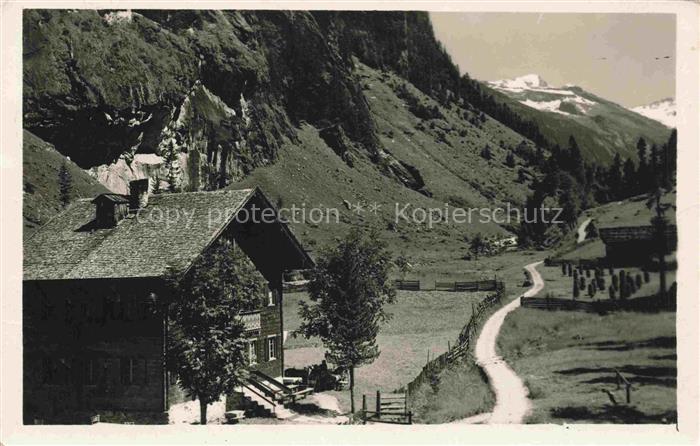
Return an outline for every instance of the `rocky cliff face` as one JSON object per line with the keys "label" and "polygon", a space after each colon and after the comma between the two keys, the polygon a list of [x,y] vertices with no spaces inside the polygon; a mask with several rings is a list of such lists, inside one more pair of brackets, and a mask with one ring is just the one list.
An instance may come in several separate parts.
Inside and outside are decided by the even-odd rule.
{"label": "rocky cliff face", "polygon": [[365,98],[351,68],[351,59],[342,56],[328,34],[323,32],[312,15],[305,12],[173,11],[31,11],[24,13],[24,125],[114,189],[122,192],[128,180],[153,171],[171,188],[185,190],[220,188],[242,177],[253,168],[274,162],[281,144],[296,137],[295,126],[304,121],[320,128],[339,125],[355,148],[378,160],[381,150]]}

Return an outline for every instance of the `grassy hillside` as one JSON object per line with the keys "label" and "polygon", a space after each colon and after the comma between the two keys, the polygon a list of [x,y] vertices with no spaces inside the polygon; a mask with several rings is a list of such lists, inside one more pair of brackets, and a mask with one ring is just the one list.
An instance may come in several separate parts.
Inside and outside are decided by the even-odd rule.
{"label": "grassy hillside", "polygon": [[[642,314],[638,313],[613,313],[603,316],[586,313],[557,311],[553,312],[521,308],[507,316],[498,341],[498,350],[526,384],[533,407],[528,423],[674,423],[676,419],[676,348],[675,313]],[[631,404],[626,405],[624,387],[617,389],[615,369],[632,383]],[[611,392],[616,403],[611,402],[605,391]]]}
{"label": "grassy hillside", "polygon": [[[382,144],[391,157],[419,172],[431,197],[407,187],[381,172],[377,165],[359,150],[352,151],[354,160],[352,168],[326,144],[315,127],[304,123],[298,130],[299,144],[288,143],[280,152],[278,161],[273,165],[256,169],[245,179],[231,187],[259,186],[281,207],[317,206],[337,208],[340,214],[340,224],[296,224],[294,229],[308,245],[319,247],[328,243],[352,225],[378,229],[397,252],[404,252],[422,258],[458,259],[466,253],[466,244],[458,242],[479,232],[487,235],[502,236],[507,235],[503,228],[493,223],[481,224],[478,213],[473,214],[472,223],[436,223],[431,229],[428,223],[412,223],[396,217],[397,203],[401,210],[408,203],[408,215],[415,208],[444,210],[445,206],[467,208],[502,206],[509,201],[516,206],[523,202],[528,189],[528,183],[517,183],[517,170],[523,168],[524,162],[516,156],[516,167],[507,167],[504,162],[508,149],[523,141],[531,147],[531,142],[487,116],[477,127],[463,118],[473,113],[455,105],[444,108],[396,75],[380,72],[358,63],[357,68]],[[494,159],[487,161],[479,155],[484,145],[489,145]],[[345,200],[350,204],[362,203],[366,209],[361,215],[346,206]],[[434,117],[416,117],[417,109],[434,110]],[[367,207],[375,202],[382,206],[376,213],[368,212]]]}
{"label": "grassy hillside", "polygon": [[92,197],[100,193],[108,192],[108,190],[75,164],[62,155],[51,145],[28,131],[23,131],[23,206],[24,228],[25,235],[31,234],[34,229],[47,221],[62,209],[61,199],[59,192],[59,172],[63,163],[67,167],[72,183],[70,194],[71,200],[86,197]]}

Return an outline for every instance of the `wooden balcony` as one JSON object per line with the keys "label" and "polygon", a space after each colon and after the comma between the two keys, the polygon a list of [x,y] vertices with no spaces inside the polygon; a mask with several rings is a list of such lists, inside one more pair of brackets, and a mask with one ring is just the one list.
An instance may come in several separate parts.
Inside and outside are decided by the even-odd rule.
{"label": "wooden balcony", "polygon": [[249,312],[241,313],[239,317],[240,317],[244,324],[245,330],[247,332],[256,331],[260,331],[261,327],[261,317],[259,311]]}

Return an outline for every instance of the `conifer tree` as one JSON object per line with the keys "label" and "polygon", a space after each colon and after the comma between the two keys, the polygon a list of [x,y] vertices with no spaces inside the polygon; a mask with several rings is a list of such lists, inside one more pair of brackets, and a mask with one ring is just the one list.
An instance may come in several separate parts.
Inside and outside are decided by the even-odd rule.
{"label": "conifer tree", "polygon": [[72,185],[72,176],[69,171],[66,162],[64,161],[61,166],[58,173],[59,191],[59,196],[62,207],[65,208],[69,204],[71,199]]}
{"label": "conifer tree", "polygon": [[515,158],[512,152],[509,152],[507,156],[506,155],[505,163],[507,166],[512,168],[515,167],[516,163]]}

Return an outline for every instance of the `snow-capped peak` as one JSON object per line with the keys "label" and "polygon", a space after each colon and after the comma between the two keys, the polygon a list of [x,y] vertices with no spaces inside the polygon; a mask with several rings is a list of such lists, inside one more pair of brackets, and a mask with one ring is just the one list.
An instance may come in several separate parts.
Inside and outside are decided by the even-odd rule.
{"label": "snow-capped peak", "polygon": [[566,115],[585,115],[597,103],[583,96],[570,84],[564,87],[552,87],[537,74],[530,74],[511,79],[487,82],[491,87],[508,95],[529,107],[544,111]]}
{"label": "snow-capped peak", "polygon": [[498,88],[509,89],[519,89],[542,88],[548,87],[547,82],[542,79],[538,74],[529,74],[511,79],[507,79],[488,82],[492,85]]}
{"label": "snow-capped peak", "polygon": [[665,125],[665,126],[673,128],[676,124],[676,104],[674,98],[666,98],[650,103],[650,104],[638,106],[630,109],[633,111],[650,119],[655,120]]}

